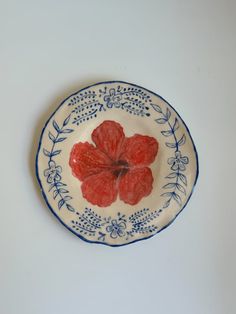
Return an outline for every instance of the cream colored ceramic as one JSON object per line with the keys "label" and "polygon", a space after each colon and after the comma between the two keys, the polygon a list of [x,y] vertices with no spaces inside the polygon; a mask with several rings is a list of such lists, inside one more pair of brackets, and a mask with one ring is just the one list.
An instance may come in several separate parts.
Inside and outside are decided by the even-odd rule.
{"label": "cream colored ceramic", "polygon": [[[148,90],[130,83],[115,81],[95,84],[77,92],[66,99],[51,116],[45,126],[42,133],[37,154],[36,169],[38,180],[44,197],[48,206],[55,215],[68,229],[81,238],[86,241],[114,246],[124,245],[153,236],[171,223],[186,205],[191,195],[198,176],[198,166],[197,153],[189,131],[184,122],[173,108],[163,98]],[[121,135],[116,135],[116,130],[123,130]],[[111,151],[112,144],[116,145],[115,152]],[[95,140],[101,141],[96,145]],[[94,159],[90,163],[89,158]]]}

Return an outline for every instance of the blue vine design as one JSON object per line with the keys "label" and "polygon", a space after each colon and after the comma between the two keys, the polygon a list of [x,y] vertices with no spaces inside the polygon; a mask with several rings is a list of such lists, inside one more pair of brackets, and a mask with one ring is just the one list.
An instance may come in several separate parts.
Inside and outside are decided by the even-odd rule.
{"label": "blue vine design", "polygon": [[177,137],[176,132],[179,128],[179,122],[177,118],[175,118],[174,123],[170,122],[171,115],[171,111],[167,107],[165,114],[162,110],[159,105],[151,104],[151,105],[155,111],[161,114],[161,117],[155,120],[159,124],[167,125],[169,129],[161,131],[162,135],[166,137],[173,137],[174,142],[166,142],[165,145],[170,148],[174,149],[174,156],[169,158],[167,162],[170,166],[171,172],[165,177],[168,179],[175,179],[175,181],[170,182],[164,185],[162,188],[171,191],[165,192],[160,196],[168,197],[162,208],[167,208],[170,204],[173,199],[180,206],[182,206],[182,194],[186,195],[187,179],[183,172],[186,170],[186,166],[189,162],[188,156],[182,156],[180,149],[181,146],[185,144],[186,140],[185,134],[183,134],[179,140]]}
{"label": "blue vine design", "polygon": [[149,208],[145,208],[127,217],[119,212],[117,213],[117,217],[113,218],[111,216],[107,217],[102,217],[94,212],[91,208],[86,207],[82,213],[76,211],[77,219],[71,221],[72,228],[78,232],[82,235],[86,235],[96,237],[100,241],[105,241],[107,236],[113,239],[124,237],[127,240],[135,234],[150,234],[158,230],[158,226],[150,223],[159,216],[163,209],[160,209],[153,212],[150,212]]}
{"label": "blue vine design", "polygon": [[85,101],[84,103],[77,106],[71,111],[76,115],[74,118],[72,123],[78,125],[93,118],[96,118],[98,113],[102,111],[106,111],[106,109],[102,103],[101,105],[98,101],[94,100],[88,100],[90,101]]}
{"label": "blue vine design", "polygon": [[97,95],[95,91],[88,91],[82,92],[72,97],[67,105],[73,107],[72,114],[74,115],[72,123],[78,125],[93,118],[96,118],[98,114],[112,108],[119,108],[131,114],[143,117],[150,116],[148,104],[151,102],[150,96],[141,89],[132,87],[124,88],[120,86],[116,88],[111,88],[109,89],[105,86],[103,90],[99,88],[99,92]]}
{"label": "blue vine design", "polygon": [[[111,88],[106,86],[97,92],[90,90],[81,92],[71,97],[68,104],[72,108],[71,112],[63,122],[61,128],[54,119],[52,123],[54,133],[49,130],[48,137],[52,143],[51,150],[43,149],[44,155],[48,157],[48,168],[44,170],[44,175],[47,179],[49,186],[49,190],[52,194],[54,199],[58,200],[57,204],[59,211],[63,206],[76,214],[76,218],[70,221],[72,228],[81,235],[93,237],[102,242],[105,242],[107,238],[114,239],[122,238],[128,240],[138,234],[151,234],[158,231],[158,225],[154,224],[154,220],[174,201],[180,206],[182,206],[182,197],[186,194],[187,178],[184,172],[189,161],[188,156],[182,156],[181,147],[185,144],[186,140],[185,133],[180,137],[176,134],[179,127],[178,117],[171,121],[171,112],[168,107],[163,111],[159,105],[152,103],[151,97],[142,89],[134,86],[124,87],[119,86]],[[128,216],[119,212],[115,217],[103,217],[97,214],[90,208],[86,208],[81,212],[77,212],[70,203],[72,199],[67,188],[67,184],[63,183],[61,175],[62,171],[61,166],[56,164],[54,157],[62,152],[57,146],[66,140],[68,134],[75,130],[66,127],[69,122],[78,125],[93,118],[96,118],[99,113],[111,109],[121,109],[128,113],[142,117],[150,117],[149,110],[151,106],[160,116],[154,121],[157,123],[167,127],[161,131],[162,135],[167,138],[171,138],[173,141],[166,141],[165,145],[169,148],[173,149],[173,156],[167,159],[171,172],[165,177],[170,181],[162,187],[165,191],[160,195],[166,198],[161,209],[152,211],[148,208],[144,208]]]}
{"label": "blue vine design", "polygon": [[69,115],[63,122],[62,127],[59,127],[58,123],[54,119],[52,124],[57,135],[55,135],[49,130],[48,137],[52,143],[51,151],[43,148],[43,152],[45,156],[49,158],[48,163],[48,169],[45,169],[44,176],[47,177],[47,181],[49,185],[49,192],[52,191],[54,199],[58,198],[58,207],[59,211],[64,205],[70,211],[74,212],[76,210],[68,203],[72,198],[68,193],[70,192],[66,188],[67,185],[61,181],[61,175],[62,170],[61,166],[58,166],[53,158],[61,153],[61,150],[56,150],[56,145],[66,140],[66,134],[73,132],[73,129],[65,128],[69,122],[71,115]]}
{"label": "blue vine design", "polygon": [[148,103],[152,102],[151,101],[150,96],[141,89],[134,87],[121,87],[120,85],[115,88],[111,88],[109,89],[105,86],[103,90],[99,88],[99,97],[102,97],[106,104],[107,108],[119,108],[131,114],[137,115],[143,117],[150,116]]}

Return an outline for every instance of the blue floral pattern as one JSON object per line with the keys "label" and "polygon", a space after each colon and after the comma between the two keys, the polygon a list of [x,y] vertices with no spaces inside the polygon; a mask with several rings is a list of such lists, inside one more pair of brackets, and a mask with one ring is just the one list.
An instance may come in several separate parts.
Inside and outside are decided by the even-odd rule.
{"label": "blue floral pattern", "polygon": [[142,89],[131,87],[126,88],[124,87],[118,86],[116,89],[114,88],[107,89],[106,85],[103,90],[101,89],[98,91],[100,92],[99,97],[103,96],[103,100],[105,101],[107,108],[119,108],[126,111],[130,114],[141,116],[141,117],[150,116],[149,110],[149,106],[147,106],[151,101],[150,97]]}
{"label": "blue floral pattern", "polygon": [[58,198],[58,209],[60,210],[63,206],[67,208],[67,210],[73,212],[75,211],[73,207],[69,202],[73,198],[69,195],[69,191],[66,189],[67,185],[61,181],[62,167],[54,162],[54,157],[59,155],[62,151],[60,149],[56,149],[57,145],[66,140],[66,136],[74,131],[72,130],[74,129],[66,128],[70,120],[71,116],[70,114],[63,122],[62,128],[58,124],[54,119],[52,123],[52,126],[56,135],[49,131],[48,136],[52,144],[51,149],[49,150],[43,147],[43,152],[46,157],[48,157],[48,168],[44,170],[44,175],[47,179],[47,183],[49,184],[49,188],[48,192],[52,192],[54,200]]}
{"label": "blue floral pattern", "polygon": [[[163,108],[153,102],[148,92],[141,88],[127,84],[122,86],[119,85],[109,88],[109,84],[105,84],[102,89],[96,90],[91,89],[82,91],[70,97],[67,106],[71,109],[70,113],[60,125],[54,118],[49,126],[48,138],[50,139],[51,147],[43,147],[43,154],[48,160],[48,166],[43,171],[48,187],[48,192],[52,193],[53,199],[57,200],[58,210],[64,208],[76,215],[71,221],[70,227],[79,235],[86,238],[91,237],[95,240],[105,244],[108,239],[117,240],[124,238],[127,242],[133,237],[138,234],[144,237],[157,233],[160,229],[155,220],[171,205],[172,201],[177,203],[181,207],[183,204],[183,198],[186,194],[186,188],[188,184],[185,172],[189,163],[189,157],[182,153],[182,148],[186,141],[186,134],[179,134],[179,117],[173,117],[168,105]],[[163,126],[161,133],[166,139],[165,144],[171,153],[166,162],[169,166],[170,171],[166,177],[166,184],[162,187],[163,191],[161,195],[164,201],[161,207],[155,210],[151,210],[147,207],[139,210],[129,216],[119,212],[115,215],[111,217],[103,216],[98,215],[92,208],[76,211],[72,205],[73,199],[65,182],[63,182],[63,167],[57,163],[57,158],[60,154],[62,149],[61,145],[74,130],[74,125],[79,125],[83,122],[96,117],[103,112],[110,109],[115,110],[125,110],[128,114],[132,114],[144,118],[148,118],[153,120],[158,124]],[[149,109],[153,109],[152,114]]]}
{"label": "blue floral pattern", "polygon": [[61,166],[56,166],[56,165],[55,161],[51,160],[48,163],[49,168],[44,171],[44,176],[47,177],[47,181],[48,183],[57,182],[61,180],[61,175],[62,170]]}
{"label": "blue floral pattern", "polygon": [[111,219],[111,224],[106,227],[106,231],[109,233],[111,238],[116,239],[118,237],[123,237],[125,234],[126,225],[125,222],[119,222],[115,219],[113,219],[112,221]]}
{"label": "blue floral pattern", "polygon": [[182,194],[186,195],[187,178],[183,172],[186,170],[186,166],[189,162],[189,158],[187,156],[183,156],[179,148],[184,145],[186,141],[186,137],[184,133],[179,140],[177,137],[176,132],[179,128],[179,122],[178,118],[175,118],[173,123],[171,123],[171,112],[167,106],[166,111],[167,112],[163,112],[159,105],[152,104],[153,109],[161,115],[161,117],[154,120],[160,125],[167,125],[168,129],[161,131],[162,135],[167,138],[171,138],[175,141],[169,141],[164,144],[168,147],[175,150],[173,157],[168,158],[167,162],[171,167],[172,172],[167,175],[165,179],[171,179],[172,182],[167,183],[162,188],[169,191],[162,193],[164,194],[160,195],[167,198],[162,208],[168,208],[172,200],[178,203],[179,206],[182,206]]}
{"label": "blue floral pattern", "polygon": [[151,223],[161,214],[163,210],[161,209],[151,212],[149,208],[145,208],[129,216],[127,216],[118,212],[117,217],[113,218],[109,217],[102,217],[98,215],[91,208],[87,208],[82,212],[76,212],[77,218],[76,220],[72,220],[71,222],[73,230],[80,233],[81,235],[97,237],[97,241],[98,240],[104,243],[109,236],[111,239],[124,238],[128,240],[136,234],[151,234],[157,231],[159,227]]}
{"label": "blue floral pattern", "polygon": [[94,91],[89,90],[89,91],[80,92],[79,94],[72,97],[71,98],[68,106],[72,107],[73,121],[72,123],[78,125],[89,120],[97,117],[101,113],[114,108],[123,110],[130,114],[136,115],[142,117],[146,117],[150,116],[149,109],[149,105],[151,102],[150,96],[146,93],[141,88],[131,87],[131,86],[126,88],[119,86],[108,89],[106,85],[103,89],[100,89],[98,94]]}
{"label": "blue floral pattern", "polygon": [[186,165],[188,164],[189,160],[187,156],[182,156],[180,151],[176,151],[175,153],[175,157],[170,157],[168,160],[168,164],[171,165],[171,169],[174,171],[185,171],[186,169]]}
{"label": "blue floral pattern", "polygon": [[104,96],[104,98],[103,98],[106,103],[108,108],[112,108],[113,106],[117,108],[119,108],[121,105],[122,95],[119,91],[118,93],[114,88],[112,88],[109,90],[109,94]]}

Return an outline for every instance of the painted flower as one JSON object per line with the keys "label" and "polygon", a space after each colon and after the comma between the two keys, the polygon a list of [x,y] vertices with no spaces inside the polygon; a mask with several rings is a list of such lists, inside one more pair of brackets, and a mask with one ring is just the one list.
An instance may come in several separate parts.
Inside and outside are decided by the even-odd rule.
{"label": "painted flower", "polygon": [[184,171],[186,168],[186,166],[184,165],[188,164],[189,160],[187,156],[182,156],[180,151],[176,151],[175,153],[175,157],[172,157],[168,159],[168,164],[171,165],[171,169],[174,171],[181,170],[179,171]]}
{"label": "painted flower", "polygon": [[105,95],[104,97],[104,101],[107,103],[107,107],[110,108],[112,108],[114,106],[117,108],[121,107],[120,106],[120,102],[122,99],[122,95],[120,93],[116,93],[115,89],[113,88],[112,87],[109,91],[109,95]]}
{"label": "painted flower", "polygon": [[44,171],[44,176],[47,177],[47,181],[48,183],[52,183],[54,181],[60,181],[61,179],[60,172],[61,174],[62,170],[60,166],[56,166],[56,165],[55,161],[52,160],[48,162],[49,168]]}
{"label": "painted flower", "polygon": [[123,222],[116,222],[118,221],[114,219],[114,220],[111,221],[111,225],[110,225],[106,227],[106,231],[110,233],[111,238],[115,239],[116,238],[119,236],[120,237],[124,236],[125,234],[126,225],[125,222],[121,221]]}
{"label": "painted flower", "polygon": [[82,181],[81,189],[84,198],[91,203],[103,207],[111,205],[118,197],[127,204],[134,205],[138,203],[142,198],[148,196],[152,190],[153,178],[151,169],[148,166],[155,160],[158,150],[158,143],[155,138],[136,134],[130,137],[125,137],[123,129],[119,123],[112,121],[103,121],[92,133],[92,139],[95,145],[86,142],[84,143],[80,142],[74,145],[70,154],[69,164],[75,177]]}

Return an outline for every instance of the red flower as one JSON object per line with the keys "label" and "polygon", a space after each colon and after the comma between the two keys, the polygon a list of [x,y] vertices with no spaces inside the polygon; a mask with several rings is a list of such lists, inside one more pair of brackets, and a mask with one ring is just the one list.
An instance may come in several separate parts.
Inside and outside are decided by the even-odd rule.
{"label": "red flower", "polygon": [[82,181],[81,187],[84,198],[92,204],[104,207],[111,205],[117,198],[118,193],[121,200],[131,205],[137,204],[143,197],[147,196],[151,193],[152,189],[153,178],[151,170],[148,166],[154,161],[158,151],[158,143],[155,138],[136,134],[131,137],[125,137],[123,129],[119,123],[112,121],[105,121],[92,132],[92,139],[96,146],[87,142],[84,143],[80,142],[74,145],[71,151],[70,156],[69,164],[75,177]]}

